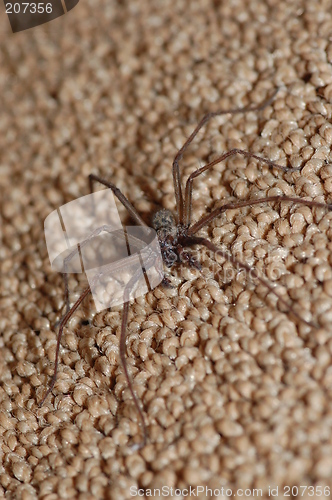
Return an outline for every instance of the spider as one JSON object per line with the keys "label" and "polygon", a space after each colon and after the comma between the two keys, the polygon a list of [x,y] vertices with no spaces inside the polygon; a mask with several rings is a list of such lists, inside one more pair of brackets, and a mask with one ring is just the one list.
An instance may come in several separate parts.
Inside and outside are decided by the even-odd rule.
{"label": "spider", "polygon": [[[199,122],[176,155],[173,161],[172,169],[176,206],[176,217],[168,209],[162,209],[155,213],[152,219],[152,225],[157,234],[164,265],[169,268],[176,264],[182,263],[201,269],[200,265],[188,249],[199,244],[223,258],[239,268],[248,272],[251,277],[256,279],[278,298],[297,319],[315,328],[315,324],[305,320],[285,301],[268,281],[259,275],[256,269],[241,261],[231,254],[219,248],[207,238],[197,236],[197,233],[228,209],[236,209],[269,202],[285,202],[301,204],[311,207],[322,207],[332,211],[332,204],[326,204],[289,196],[272,196],[251,200],[227,203],[214,209],[196,222],[192,224],[192,192],[194,179],[221,162],[234,155],[241,155],[247,158],[253,158],[266,164],[270,167],[285,171],[293,171],[298,169],[283,166],[245,150],[233,149],[222,154],[203,166],[195,170],[187,179],[184,190],[182,185],[179,164],[185,152],[203,126],[212,118],[220,115],[241,113],[262,110],[272,102],[278,89],[270,97],[259,105],[207,113]],[[145,446],[147,439],[147,429],[144,416],[134,391],[127,367],[125,352],[125,345],[129,306],[129,296],[127,292],[123,307],[120,337],[120,358],[128,386],[136,409],[138,413],[142,429],[142,439],[137,448]],[[64,273],[66,312],[59,323],[54,369],[53,375],[49,387],[40,404],[41,407],[55,385],[58,370],[60,345],[64,328],[82,302],[91,292],[91,282],[70,309],[69,299],[68,276]],[[110,189],[125,208],[133,221],[140,226],[149,227],[131,203],[114,184],[94,174],[89,174],[89,180],[90,192],[93,193],[93,183],[98,182]],[[102,231],[103,227],[95,230],[86,241],[92,236]],[[135,283],[133,278],[127,287],[127,291]],[[74,251],[67,260],[76,252]],[[163,281],[167,283],[167,278]]]}

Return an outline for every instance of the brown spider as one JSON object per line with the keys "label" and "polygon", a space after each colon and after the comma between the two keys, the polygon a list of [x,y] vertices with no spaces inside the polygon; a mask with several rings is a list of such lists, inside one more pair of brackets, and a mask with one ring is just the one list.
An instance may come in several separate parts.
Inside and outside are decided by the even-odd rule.
{"label": "brown spider", "polygon": [[[266,164],[270,167],[285,171],[290,171],[299,169],[280,166],[274,162],[244,150],[234,149],[222,154],[212,161],[194,171],[187,180],[183,194],[179,165],[181,158],[199,131],[211,118],[224,114],[231,114],[262,110],[272,102],[278,90],[271,97],[259,105],[209,113],[204,116],[174,158],[172,169],[176,203],[176,219],[170,211],[165,209],[160,210],[153,216],[152,225],[156,230],[163,260],[166,267],[170,268],[176,263],[186,263],[194,267],[201,268],[199,264],[185,248],[189,248],[195,245],[202,245],[239,268],[248,272],[278,298],[297,319],[315,328],[315,324],[306,321],[285,301],[268,281],[261,277],[255,269],[219,248],[208,239],[196,235],[200,229],[207,225],[227,209],[232,209],[255,205],[268,202],[284,202],[297,203],[313,207],[322,207],[332,210],[332,204],[327,204],[286,196],[271,196],[258,199],[227,203],[213,210],[192,225],[191,220],[193,180],[204,172],[221,162],[234,155],[238,154],[248,158],[254,158]],[[128,289],[135,284],[135,276],[126,287],[120,337],[120,357],[127,383],[142,425],[143,437],[139,447],[145,446],[147,439],[147,431],[144,417],[133,388],[127,367],[125,353],[125,344],[129,305]],[[86,297],[91,291],[91,284],[86,288],[71,308],[69,306],[68,276],[64,273],[65,285],[65,294],[67,310],[60,322],[56,350],[54,372],[50,385],[39,406],[41,406],[54,387],[58,370],[60,343],[64,327]],[[114,184],[91,173],[89,177],[90,192],[93,193],[93,182],[98,182],[110,189],[127,210],[132,220],[140,226],[148,227],[132,204]],[[103,228],[96,229],[90,237],[108,229]],[[77,250],[76,250],[64,260],[69,260]]]}

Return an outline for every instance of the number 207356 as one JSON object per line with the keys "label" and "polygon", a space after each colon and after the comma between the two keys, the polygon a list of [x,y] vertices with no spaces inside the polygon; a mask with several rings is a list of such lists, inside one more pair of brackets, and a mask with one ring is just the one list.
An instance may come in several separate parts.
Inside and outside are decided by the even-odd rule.
{"label": "number 207356", "polygon": [[34,3],[24,2],[20,3],[16,2],[17,3],[6,3],[5,5],[7,14],[30,13],[32,14],[37,13],[41,14],[46,12],[47,14],[52,12],[52,3]]}

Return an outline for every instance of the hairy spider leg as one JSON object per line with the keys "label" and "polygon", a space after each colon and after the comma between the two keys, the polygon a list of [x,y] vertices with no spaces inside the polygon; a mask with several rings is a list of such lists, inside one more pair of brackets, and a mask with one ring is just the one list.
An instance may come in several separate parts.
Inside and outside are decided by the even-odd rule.
{"label": "hairy spider leg", "polygon": [[221,213],[228,209],[234,209],[246,207],[268,202],[289,202],[293,203],[300,204],[311,207],[324,208],[332,211],[332,204],[318,202],[295,197],[292,197],[284,195],[276,195],[267,197],[250,200],[246,200],[238,202],[234,202],[228,203],[219,207],[215,209],[209,214],[203,217],[197,222],[192,225],[188,230],[188,236],[191,236],[197,233],[197,232],[216,218],[221,215]]}
{"label": "hairy spider leg", "polygon": [[135,208],[120,190],[112,183],[94,174],[90,174],[88,178],[89,178],[89,182],[90,192],[93,193],[93,182],[98,182],[106,187],[111,189],[114,194],[117,198],[127,210],[131,218],[135,222],[139,225],[148,227]]}
{"label": "hairy spider leg", "polygon": [[58,369],[59,359],[60,344],[64,326],[65,326],[74,313],[87,295],[91,292],[90,286],[86,288],[78,299],[65,315],[63,317],[60,322],[59,326],[59,330],[57,340],[57,341],[54,370],[52,378],[46,393],[39,404],[40,408],[44,403],[46,399],[53,389],[56,381]]}
{"label": "hairy spider leg", "polygon": [[173,161],[172,170],[176,202],[176,206],[178,223],[184,224],[184,214],[185,204],[182,192],[181,178],[180,174],[179,163],[188,147],[194,139],[202,127],[212,118],[226,114],[236,114],[261,110],[267,107],[273,100],[279,89],[278,87],[268,99],[255,106],[248,105],[242,108],[238,108],[207,113],[200,121],[197,125],[194,130],[177,153]]}
{"label": "hairy spider leg", "polygon": [[212,161],[194,171],[188,178],[186,183],[185,192],[184,215],[184,226],[189,227],[191,223],[191,211],[192,199],[193,179],[197,177],[203,173],[207,170],[219,163],[234,155],[239,154],[247,158],[254,158],[266,164],[271,168],[276,168],[285,171],[297,171],[302,167],[297,168],[282,166],[272,161],[256,155],[256,154],[240,149],[235,148],[218,157]]}
{"label": "hairy spider leg", "polygon": [[[125,344],[127,329],[129,310],[129,303],[130,299],[129,294],[137,281],[139,277],[138,274],[140,274],[140,269],[131,279],[127,284],[124,291],[124,302],[123,309],[121,326],[120,343],[120,357],[124,372],[127,384],[134,402],[137,412],[138,412],[141,423],[143,438],[141,442],[137,445],[137,449],[140,449],[146,445],[147,439],[147,429],[144,416],[139,404],[138,399],[134,391],[132,382],[128,371],[126,359],[125,350],[126,344]],[[144,274],[147,284],[148,282],[146,272],[153,264],[152,262],[151,265],[147,264],[143,269]]]}

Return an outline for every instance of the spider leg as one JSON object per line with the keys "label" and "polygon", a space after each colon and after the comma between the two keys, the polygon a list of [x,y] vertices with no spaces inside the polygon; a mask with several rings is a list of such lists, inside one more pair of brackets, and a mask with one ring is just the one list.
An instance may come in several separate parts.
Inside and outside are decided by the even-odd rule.
{"label": "spider leg", "polygon": [[53,389],[56,381],[58,368],[59,358],[60,345],[64,327],[87,295],[92,291],[89,285],[83,292],[71,308],[63,317],[61,320],[57,340],[55,363],[53,375],[48,389],[46,393],[39,404],[40,408],[43,405],[46,399]]}
{"label": "spider leg", "polygon": [[[130,294],[141,275],[141,268],[131,278],[125,287],[124,292],[124,302],[120,338],[120,357],[126,380],[133,400],[141,422],[143,438],[141,442],[135,446],[140,449],[146,445],[147,439],[147,430],[144,416],[134,391],[132,382],[128,371],[125,353],[126,342],[126,335],[128,320],[129,306]],[[154,265],[154,256],[149,262],[146,262],[142,268],[146,284],[149,290],[151,290],[147,273],[148,269]]]}
{"label": "spider leg", "polygon": [[332,210],[332,204],[327,204],[295,197],[281,195],[279,196],[273,196],[267,197],[251,200],[247,200],[233,203],[233,202],[224,205],[215,209],[209,214],[205,216],[199,221],[192,225],[188,230],[188,236],[192,236],[209,223],[216,218],[223,212],[228,209],[235,209],[250,206],[256,205],[261,203],[272,202],[289,202],[296,203],[312,207],[317,207]]}
{"label": "spider leg", "polygon": [[120,343],[120,357],[123,369],[128,386],[131,395],[133,400],[141,422],[143,436],[143,440],[138,446],[139,449],[146,445],[147,437],[147,431],[144,416],[139,404],[138,400],[135,394],[130,376],[128,371],[125,353],[125,345],[127,326],[128,322],[129,302],[125,302],[123,308],[123,313],[121,326]]}
{"label": "spider leg", "polygon": [[272,293],[279,299],[281,303],[287,307],[290,313],[294,315],[297,319],[311,327],[316,329],[320,327],[312,322],[304,320],[301,315],[296,312],[292,306],[288,304],[268,281],[260,276],[255,268],[251,267],[247,264],[242,262],[235,257],[231,254],[222,250],[207,239],[198,237],[195,237],[191,239],[192,243],[194,239],[196,243],[203,245],[213,252],[216,253],[226,259],[234,265],[239,267],[247,271],[250,276],[258,280]]}
{"label": "spider leg", "polygon": [[250,158],[254,158],[262,162],[266,163],[269,167],[273,168],[277,168],[284,171],[289,171],[298,170],[298,168],[294,168],[290,167],[282,166],[270,160],[263,158],[252,153],[247,151],[235,148],[218,157],[204,166],[199,168],[192,173],[189,177],[186,183],[185,192],[184,215],[184,225],[189,227],[191,220],[192,191],[193,187],[193,179],[197,177],[212,167],[230,157],[236,154],[239,154],[245,157]]}
{"label": "spider leg", "polygon": [[140,216],[135,208],[121,191],[112,183],[94,174],[89,174],[89,180],[90,192],[93,193],[93,182],[98,182],[107,187],[111,189],[113,193],[127,210],[130,216],[134,222],[141,226],[147,226],[147,225]]}
{"label": "spider leg", "polygon": [[178,223],[183,224],[184,222],[184,215],[185,205],[182,192],[180,171],[179,168],[179,161],[182,159],[183,155],[202,127],[212,118],[218,116],[226,114],[235,114],[261,110],[268,106],[273,100],[279,89],[277,88],[270,97],[258,105],[254,106],[249,105],[242,108],[238,108],[207,113],[199,122],[194,130],[177,153],[173,161],[172,169],[177,211]]}

